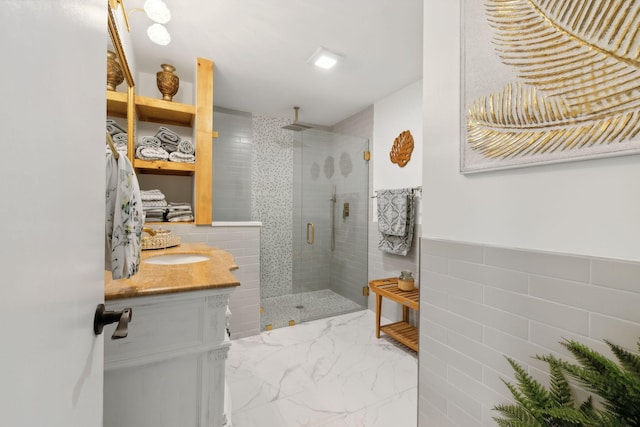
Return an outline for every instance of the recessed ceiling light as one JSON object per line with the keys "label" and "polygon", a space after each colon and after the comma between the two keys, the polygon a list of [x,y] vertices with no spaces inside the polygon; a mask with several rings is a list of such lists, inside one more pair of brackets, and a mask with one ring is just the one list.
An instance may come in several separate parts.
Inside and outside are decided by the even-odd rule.
{"label": "recessed ceiling light", "polygon": [[307,62],[311,63],[318,67],[325,69],[330,69],[336,65],[341,56],[320,46],[308,60]]}

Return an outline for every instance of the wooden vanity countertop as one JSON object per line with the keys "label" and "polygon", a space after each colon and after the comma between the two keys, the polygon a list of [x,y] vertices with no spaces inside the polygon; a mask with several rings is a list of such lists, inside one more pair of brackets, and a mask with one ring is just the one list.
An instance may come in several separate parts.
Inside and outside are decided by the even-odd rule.
{"label": "wooden vanity countertop", "polygon": [[[111,271],[105,271],[104,277],[105,283],[105,300],[110,300],[201,290],[216,288],[240,286],[239,282],[230,271],[238,268],[231,254],[218,248],[212,247],[202,243],[183,243],[178,246],[166,249],[142,251],[139,272],[128,279],[113,280]],[[155,256],[171,254],[184,254],[200,254],[210,256],[209,260],[199,262],[183,264],[150,264],[144,261]]]}

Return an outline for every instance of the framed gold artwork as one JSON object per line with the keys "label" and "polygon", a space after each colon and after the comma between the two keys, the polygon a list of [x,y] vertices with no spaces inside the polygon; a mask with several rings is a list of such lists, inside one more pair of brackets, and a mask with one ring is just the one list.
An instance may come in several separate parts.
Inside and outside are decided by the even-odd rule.
{"label": "framed gold artwork", "polygon": [[640,149],[640,0],[463,0],[462,15],[462,63],[460,172],[467,173],[638,153]]}

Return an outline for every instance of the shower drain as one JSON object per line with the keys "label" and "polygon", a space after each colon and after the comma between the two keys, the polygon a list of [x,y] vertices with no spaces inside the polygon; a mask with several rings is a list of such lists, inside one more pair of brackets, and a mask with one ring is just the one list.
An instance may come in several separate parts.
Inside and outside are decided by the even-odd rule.
{"label": "shower drain", "polygon": [[305,307],[302,305],[296,305],[295,308],[298,309],[302,309]]}

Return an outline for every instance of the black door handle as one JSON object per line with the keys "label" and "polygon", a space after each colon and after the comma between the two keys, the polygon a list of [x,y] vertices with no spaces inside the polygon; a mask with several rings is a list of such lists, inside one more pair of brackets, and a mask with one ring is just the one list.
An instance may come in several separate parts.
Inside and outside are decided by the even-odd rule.
{"label": "black door handle", "polygon": [[132,308],[126,308],[121,311],[107,311],[104,304],[98,304],[94,318],[94,333],[97,335],[101,334],[104,326],[112,323],[119,322],[111,338],[114,339],[119,339],[127,337],[128,333],[128,324],[132,318]]}

